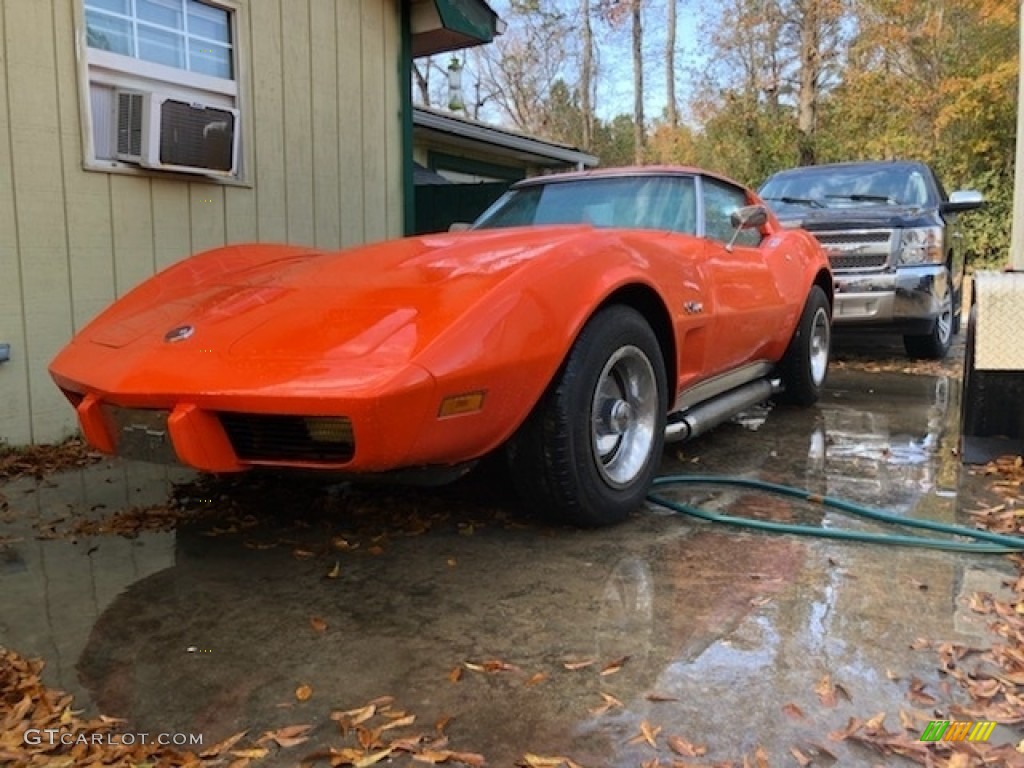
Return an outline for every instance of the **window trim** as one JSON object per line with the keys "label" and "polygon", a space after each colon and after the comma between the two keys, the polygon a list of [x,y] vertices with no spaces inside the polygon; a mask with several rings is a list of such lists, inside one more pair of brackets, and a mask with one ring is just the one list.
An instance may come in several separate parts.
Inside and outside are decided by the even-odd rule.
{"label": "window trim", "polygon": [[[234,79],[229,80],[88,47],[85,0],[74,0],[73,12],[83,170],[93,172],[252,188],[254,173],[252,98],[248,31],[250,27],[247,5],[239,0],[203,0],[211,5],[227,10],[230,14]],[[224,98],[222,106],[230,102],[240,112],[240,166],[237,176],[209,176],[151,169],[118,160],[97,157],[90,90],[91,83],[130,87],[131,81],[141,79],[156,80],[167,85],[160,92],[181,97],[200,89]]]}

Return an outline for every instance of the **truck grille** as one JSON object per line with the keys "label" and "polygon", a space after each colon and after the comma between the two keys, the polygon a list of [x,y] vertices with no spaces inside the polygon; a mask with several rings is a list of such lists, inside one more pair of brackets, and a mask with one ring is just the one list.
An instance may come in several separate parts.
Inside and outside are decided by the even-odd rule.
{"label": "truck grille", "polygon": [[350,420],[343,417],[311,417],[283,415],[220,413],[219,418],[238,458],[242,460],[275,462],[284,461],[324,462],[338,464],[350,461],[354,454],[354,438]]}
{"label": "truck grille", "polygon": [[847,230],[845,231],[820,231],[812,233],[825,249],[832,267],[837,271],[876,270],[887,266],[892,249],[893,232],[889,230]]}

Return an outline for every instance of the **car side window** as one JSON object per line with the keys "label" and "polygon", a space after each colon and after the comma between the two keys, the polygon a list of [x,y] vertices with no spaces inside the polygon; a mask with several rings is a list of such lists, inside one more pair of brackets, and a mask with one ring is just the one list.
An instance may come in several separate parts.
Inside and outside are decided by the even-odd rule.
{"label": "car side window", "polygon": [[[730,217],[736,210],[749,204],[744,190],[717,180],[705,178],[703,182],[703,192],[705,235],[712,239],[728,243],[736,232]],[[736,244],[752,247],[758,246],[762,238],[760,231],[756,229],[743,229],[735,240]]]}

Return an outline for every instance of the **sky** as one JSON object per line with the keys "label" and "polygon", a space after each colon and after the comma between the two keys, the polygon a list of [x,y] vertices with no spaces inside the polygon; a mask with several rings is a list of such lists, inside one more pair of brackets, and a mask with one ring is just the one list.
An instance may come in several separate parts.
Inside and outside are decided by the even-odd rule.
{"label": "sky", "polygon": [[[603,23],[593,23],[599,68],[596,105],[597,117],[607,120],[619,114],[633,114],[633,76],[629,24],[612,31]],[[648,6],[644,13],[645,115],[649,120],[660,116],[665,112],[666,96],[665,46],[666,42],[666,0],[647,0]],[[694,80],[690,72],[701,63],[703,54],[698,42],[701,25],[714,3],[709,0],[677,0],[676,79],[676,93],[680,108],[684,109],[690,87]],[[494,11],[509,24],[515,24],[515,16],[509,12],[509,0],[488,0]],[[579,5],[578,0],[540,0],[545,7],[560,7],[575,14]],[[472,75],[467,71],[463,84],[464,91],[472,88]],[[493,113],[480,116],[492,122],[498,121]]]}

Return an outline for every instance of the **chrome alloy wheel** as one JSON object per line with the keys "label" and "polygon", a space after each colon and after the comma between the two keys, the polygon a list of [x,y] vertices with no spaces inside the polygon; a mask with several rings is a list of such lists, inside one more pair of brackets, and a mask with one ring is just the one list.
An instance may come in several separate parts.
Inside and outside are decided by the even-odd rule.
{"label": "chrome alloy wheel", "polygon": [[651,362],[642,350],[632,345],[619,348],[607,361],[598,379],[592,402],[592,443],[594,456],[600,475],[613,488],[625,488],[638,477],[648,463],[655,440],[658,403],[657,379]]}
{"label": "chrome alloy wheel", "polygon": [[816,386],[820,386],[824,381],[828,367],[830,352],[830,340],[831,324],[827,309],[819,308],[815,314],[811,326],[811,335],[809,341],[809,361],[811,377]]}
{"label": "chrome alloy wheel", "polygon": [[952,300],[949,290],[942,301],[942,305],[936,323],[936,339],[940,344],[945,345],[949,343],[952,337],[953,319],[953,313]]}

